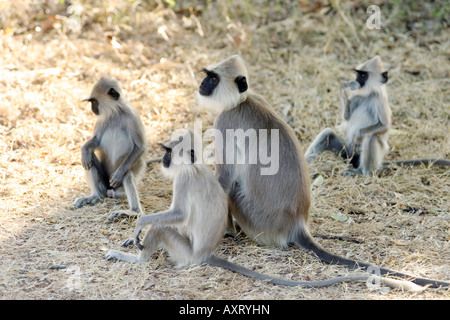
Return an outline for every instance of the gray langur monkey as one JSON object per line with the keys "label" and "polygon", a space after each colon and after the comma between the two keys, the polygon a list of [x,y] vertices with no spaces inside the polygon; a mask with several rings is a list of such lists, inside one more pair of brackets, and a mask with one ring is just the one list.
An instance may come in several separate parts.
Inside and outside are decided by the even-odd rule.
{"label": "gray langur monkey", "polygon": [[393,163],[406,166],[427,164],[442,165],[450,165],[450,160],[439,159],[400,160],[391,162],[383,162],[389,148],[388,143],[389,131],[391,127],[391,111],[385,86],[388,80],[388,75],[379,56],[375,57],[363,63],[355,69],[356,80],[342,83],[339,92],[340,99],[343,109],[343,122],[337,129],[343,133],[345,139],[340,138],[332,129],[326,128],[316,137],[307,150],[305,154],[308,163],[313,162],[320,153],[326,150],[332,151],[346,160],[350,159],[350,163],[356,168],[348,172],[369,175],[384,167]]}
{"label": "gray langur monkey", "polygon": [[93,205],[99,201],[101,197],[108,197],[123,198],[125,193],[131,210],[112,213],[108,219],[109,221],[122,216],[136,215],[142,211],[141,209],[138,191],[136,185],[142,177],[145,170],[145,158],[147,143],[145,129],[137,111],[128,102],[124,96],[118,82],[114,79],[107,77],[102,77],[94,86],[89,98],[84,100],[90,102],[93,113],[98,116],[94,129],[93,136],[81,147],[81,161],[86,173],[88,183],[91,190],[91,195],[75,199],[74,207],[79,208],[87,204]]}
{"label": "gray langur monkey", "polygon": [[[275,153],[279,160],[279,170],[273,174],[261,174],[266,164],[260,153],[248,155],[254,162],[239,163],[235,161],[222,163],[216,159],[216,175],[223,189],[229,197],[229,211],[245,233],[260,244],[287,247],[291,242],[313,252],[324,262],[343,265],[349,268],[369,268],[370,264],[359,262],[330,253],[322,248],[313,240],[307,225],[310,208],[310,181],[307,165],[299,143],[293,131],[281,118],[263,97],[255,93],[249,87],[247,70],[241,57],[236,55],[204,70],[206,75],[200,86],[197,101],[200,107],[209,108],[219,113],[215,120],[214,127],[222,137],[223,143],[216,144],[216,157],[237,151],[243,153],[248,149],[248,139],[237,139],[228,133],[239,130],[247,132],[255,131],[259,142],[258,147],[264,147],[262,136],[265,128],[267,137],[278,132],[278,140],[264,139],[269,153]],[[389,269],[379,268],[381,275],[387,274],[410,279],[417,284],[437,287],[450,285],[446,282],[412,277]]]}
{"label": "gray langur monkey", "polygon": [[[173,200],[168,211],[142,216],[137,220],[133,239],[127,240],[122,246],[128,246],[132,241],[141,251],[138,255],[114,250],[109,250],[105,256],[106,260],[118,260],[133,263],[144,263],[150,260],[152,254],[160,247],[164,248],[178,266],[184,266],[204,263],[239,273],[252,278],[275,284],[287,286],[322,287],[344,282],[353,282],[379,279],[385,285],[410,291],[420,291],[424,289],[410,282],[384,278],[368,274],[353,275],[318,281],[291,281],[273,277],[256,272],[216,256],[214,252],[223,238],[228,221],[227,196],[210,169],[202,163],[201,158],[202,150],[195,150],[194,134],[190,131],[176,139],[161,145],[166,151],[163,160],[162,173],[173,181]],[[139,236],[146,225],[150,226],[141,245]]]}

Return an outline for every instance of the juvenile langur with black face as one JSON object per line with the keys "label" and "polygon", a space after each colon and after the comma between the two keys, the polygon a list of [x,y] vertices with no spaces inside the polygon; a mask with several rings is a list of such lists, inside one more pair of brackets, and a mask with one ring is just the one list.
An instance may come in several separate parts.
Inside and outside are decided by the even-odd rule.
{"label": "juvenile langur with black face", "polygon": [[424,164],[449,165],[450,161],[441,159],[402,160],[390,162],[383,162],[389,148],[388,143],[389,131],[391,127],[391,111],[385,86],[388,80],[388,72],[384,68],[382,61],[378,55],[355,68],[356,80],[342,83],[339,93],[343,111],[343,123],[337,128],[344,134],[344,140],[330,128],[324,129],[310,145],[305,154],[308,163],[313,162],[320,153],[326,150],[331,151],[345,159],[349,159],[355,169],[348,172],[352,173],[370,175],[383,167],[392,163],[400,165],[419,165]]}
{"label": "juvenile langur with black face", "polygon": [[86,173],[88,183],[91,190],[91,195],[75,199],[74,207],[79,208],[87,204],[93,205],[99,201],[101,197],[111,197],[122,198],[125,193],[131,211],[121,211],[113,213],[108,219],[112,220],[120,216],[135,215],[142,212],[136,185],[142,177],[145,170],[145,156],[147,145],[145,130],[138,113],[128,102],[124,96],[118,81],[108,77],[102,77],[93,87],[90,97],[85,100],[90,102],[93,113],[98,116],[94,129],[93,136],[81,147],[81,161]]}
{"label": "juvenile langur with black face", "polygon": [[[152,254],[160,247],[164,248],[177,265],[182,266],[205,263],[243,274],[249,277],[275,284],[289,286],[323,287],[343,282],[365,281],[376,276],[367,274],[340,277],[319,281],[293,281],[276,278],[253,271],[216,256],[214,252],[223,238],[228,221],[227,196],[221,186],[208,167],[202,163],[201,158],[196,156],[202,154],[201,150],[194,151],[194,136],[192,132],[188,133],[170,142],[161,145],[166,152],[163,158],[162,173],[173,181],[173,200],[168,211],[142,216],[137,221],[133,241],[141,251],[138,255],[128,253],[110,249],[104,258],[108,260],[119,260],[132,263],[143,263],[149,261]],[[377,277],[384,284],[393,287],[411,291],[422,291],[421,287],[409,282]],[[141,245],[139,236],[146,225],[150,226]],[[130,244],[128,239],[123,246]]]}
{"label": "juvenile langur with black face", "polygon": [[[255,163],[220,162],[216,160],[216,175],[229,200],[229,211],[246,234],[260,244],[287,247],[291,242],[312,251],[324,262],[344,265],[350,268],[369,268],[370,264],[359,262],[332,254],[320,247],[313,239],[307,227],[310,207],[310,184],[308,168],[299,143],[293,131],[278,115],[265,99],[251,90],[248,83],[248,74],[243,61],[239,56],[233,56],[205,70],[206,75],[200,86],[197,100],[201,107],[209,108],[219,113],[215,120],[214,127],[224,142],[216,144],[216,157],[224,156],[237,150],[237,154],[246,152],[247,141],[236,139],[228,133],[239,130],[255,131],[259,140],[258,147],[265,147],[269,152],[275,152],[279,159],[279,170],[270,174],[261,174],[264,164],[261,154],[249,155],[249,159],[257,158]],[[416,278],[412,280],[418,284],[436,286],[450,286],[447,282]],[[265,130],[268,136],[278,132],[278,140],[274,142],[269,138],[263,144],[260,138]],[[381,274],[388,274],[396,276],[414,278],[385,268],[379,268]],[[369,128],[373,136],[380,129],[381,124]],[[389,122],[388,113],[379,123]]]}
{"label": "juvenile langur with black face", "polygon": [[355,81],[344,82],[341,86],[339,92],[343,110],[343,123],[340,127],[345,137],[345,141],[329,128],[324,129],[311,144],[305,154],[306,159],[310,164],[323,150],[329,150],[341,155],[344,159],[351,159],[351,163],[356,168],[355,172],[365,174],[371,174],[382,167],[384,157],[388,150],[388,139],[391,122],[391,114],[385,84],[388,80],[388,73],[384,68],[380,56],[375,57],[354,69],[357,74]]}

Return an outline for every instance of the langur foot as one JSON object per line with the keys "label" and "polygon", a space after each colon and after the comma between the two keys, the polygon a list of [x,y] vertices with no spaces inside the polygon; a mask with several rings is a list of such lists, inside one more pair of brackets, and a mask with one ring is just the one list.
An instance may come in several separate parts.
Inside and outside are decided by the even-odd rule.
{"label": "langur foot", "polygon": [[107,221],[112,222],[119,219],[126,218],[137,218],[137,213],[132,211],[118,211],[110,214],[110,215],[107,219]]}
{"label": "langur foot", "polygon": [[133,263],[139,263],[140,261],[138,257],[138,256],[132,254],[126,253],[120,251],[114,250],[109,250],[106,254],[105,256],[106,260],[116,260]]}
{"label": "langur foot", "polygon": [[121,199],[125,198],[126,194],[124,191],[123,187],[119,187],[119,188],[112,189],[108,189],[106,195],[107,193],[107,197],[112,198]]}
{"label": "langur foot", "polygon": [[87,204],[93,205],[100,201],[100,197],[96,195],[91,195],[92,196],[78,198],[74,201],[73,206],[76,208],[80,208]]}
{"label": "langur foot", "polygon": [[242,232],[243,232],[239,225],[235,224],[234,223],[232,227],[227,227],[224,237],[231,238],[240,245],[244,244],[240,241],[241,236]]}
{"label": "langur foot", "polygon": [[105,256],[106,260],[119,260],[120,252],[116,250],[109,250],[106,254]]}
{"label": "langur foot", "polygon": [[140,242],[139,235],[141,231],[136,232],[135,230],[135,238],[131,239],[129,239],[125,242],[132,240],[133,240],[133,242],[138,249],[142,251],[144,248],[144,247]]}
{"label": "langur foot", "polygon": [[342,176],[350,176],[348,177],[352,176],[363,175],[362,171],[359,169],[350,168],[348,169],[344,172],[343,171]]}
{"label": "langur foot", "polygon": [[308,153],[310,154],[305,154],[305,158],[308,164],[310,164],[314,162],[318,155],[319,154],[312,153]]}
{"label": "langur foot", "polygon": [[124,247],[129,247],[129,246],[134,244],[134,238],[130,238],[126,240],[125,240],[121,246]]}
{"label": "langur foot", "polygon": [[229,238],[234,238],[232,239],[240,245],[243,245],[242,240],[241,242],[239,234],[234,234],[236,233],[232,232],[227,231],[224,236],[224,237]]}
{"label": "langur foot", "polygon": [[122,245],[122,247],[127,247],[133,244],[141,251],[145,248],[144,247],[140,242],[139,238],[128,238]]}

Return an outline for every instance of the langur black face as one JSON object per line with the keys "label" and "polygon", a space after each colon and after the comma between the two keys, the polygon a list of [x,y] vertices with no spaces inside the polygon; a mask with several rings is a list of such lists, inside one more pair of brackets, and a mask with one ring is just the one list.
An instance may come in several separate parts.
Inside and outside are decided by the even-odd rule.
{"label": "langur black face", "polygon": [[[205,96],[210,96],[214,91],[220,82],[220,76],[216,72],[205,69],[201,70],[207,75],[203,80],[199,88],[200,95]],[[239,93],[244,93],[248,88],[248,86],[245,75],[236,77],[234,82],[236,83]]]}
{"label": "langur black face", "polygon": [[196,158],[195,153],[193,149],[192,148],[190,152],[191,158],[191,163],[194,164],[196,160]]}
{"label": "langur black face", "polygon": [[357,70],[354,71],[357,73],[356,81],[360,84],[361,89],[362,88],[363,88],[369,77],[369,73],[365,71]]}
{"label": "langur black face", "polygon": [[163,165],[166,169],[167,168],[170,166],[172,157],[172,149],[162,144],[160,144],[165,150],[166,152],[163,158]]}
{"label": "langur black face", "polygon": [[[84,101],[88,101],[91,103],[91,107],[92,111],[95,115],[99,115],[100,112],[99,107],[99,102],[97,98],[89,98]],[[111,88],[107,91],[107,95],[116,101],[119,100],[120,96],[120,93],[113,88]]]}
{"label": "langur black face", "polygon": [[91,98],[86,101],[92,102],[91,103],[91,107],[92,111],[95,115],[99,115],[99,105],[98,100],[94,98]]}
{"label": "langur black face", "polygon": [[[165,150],[165,154],[163,157],[162,161],[165,168],[169,168],[170,167],[172,163],[177,164],[174,160],[182,160],[182,158],[179,159],[178,157],[183,157],[183,154],[187,155],[191,155],[190,156],[189,160],[185,159],[191,163],[190,164],[194,164],[196,160],[196,157],[195,152],[193,149],[189,149],[186,153],[182,150],[178,150],[182,152],[181,153],[177,155],[176,152],[174,156],[174,149],[173,149],[181,140],[179,141],[173,141],[167,144],[164,144],[160,143],[159,145]],[[189,163],[183,163],[185,164],[189,164]],[[181,136],[180,139],[182,139]],[[175,156],[176,158],[173,157]]]}
{"label": "langur black face", "polygon": [[218,74],[212,71],[206,69],[201,70],[206,74],[206,76],[203,80],[199,88],[199,91],[200,95],[206,96],[210,96],[219,83],[220,82],[220,78]]}
{"label": "langur black face", "polygon": [[[367,71],[358,70],[354,69],[357,74],[356,80],[360,85],[360,86],[362,89],[368,80],[370,75],[369,74]],[[381,74],[381,83],[384,84],[388,81],[388,71],[386,71]]]}

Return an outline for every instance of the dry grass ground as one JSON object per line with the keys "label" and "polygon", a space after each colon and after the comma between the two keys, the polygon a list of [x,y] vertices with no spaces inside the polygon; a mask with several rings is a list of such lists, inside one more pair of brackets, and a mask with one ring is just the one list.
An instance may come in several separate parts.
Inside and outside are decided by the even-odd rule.
{"label": "dry grass ground", "polygon": [[[418,294],[385,289],[370,291],[364,283],[342,284],[320,289],[290,288],[271,285],[205,265],[177,269],[164,252],[157,252],[150,264],[136,265],[106,261],[104,255],[108,249],[118,249],[134,228],[134,219],[108,224],[105,220],[111,211],[128,207],[125,201],[106,199],[94,207],[72,208],[73,199],[89,192],[80,162],[80,148],[92,131],[95,119],[87,104],[81,101],[101,75],[108,74],[118,79],[131,102],[141,113],[150,144],[149,159],[161,156],[156,143],[167,138],[174,129],[191,127],[196,119],[201,119],[205,130],[212,125],[213,116],[195,109],[195,95],[202,67],[239,52],[247,62],[253,88],[265,96],[294,129],[305,148],[324,126],[336,126],[342,118],[336,89],[341,81],[354,77],[350,69],[374,54],[381,54],[390,72],[388,87],[393,113],[393,130],[390,140],[389,159],[407,159],[423,157],[449,158],[450,41],[444,13],[449,11],[448,2],[423,3],[374,1],[382,7],[382,30],[370,30],[365,27],[367,2],[285,1],[181,1],[171,9],[168,4],[139,1],[72,1],[70,8],[59,1],[44,0],[26,1],[0,1],[0,299],[408,299],[450,299],[449,290],[430,289]],[[310,227],[313,234],[338,235],[357,238],[361,242],[316,239],[326,248],[340,255],[374,263],[422,277],[450,280],[449,169],[436,167],[394,168],[372,177],[343,177],[346,165],[331,154],[323,154],[310,168],[313,200]],[[292,247],[285,250],[259,246],[242,236],[239,242],[226,237],[216,253],[261,272],[295,280],[323,279],[352,272],[340,267],[325,265],[304,250]],[[164,210],[171,201],[171,184],[160,175],[159,165],[153,164],[139,186],[143,208],[148,213]]]}

